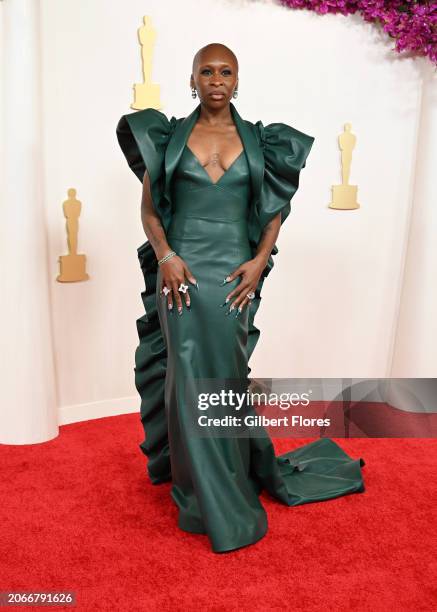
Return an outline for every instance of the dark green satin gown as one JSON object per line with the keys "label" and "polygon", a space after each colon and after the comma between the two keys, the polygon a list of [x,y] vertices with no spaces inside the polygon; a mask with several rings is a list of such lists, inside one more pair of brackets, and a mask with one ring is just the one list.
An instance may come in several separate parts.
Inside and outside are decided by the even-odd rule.
{"label": "dark green satin gown", "polygon": [[[264,125],[243,121],[232,102],[230,109],[245,149],[215,183],[186,144],[200,112],[200,105],[185,119],[168,118],[154,108],[124,115],[117,125],[118,140],[130,167],[141,181],[146,167],[149,173],[153,202],[161,218],[170,245],[187,263],[199,284],[198,291],[190,285],[191,309],[179,314],[168,310],[165,299],[159,296],[161,273],[148,241],[137,250],[146,285],[142,295],[146,313],[136,322],[140,341],[135,354],[135,383],[141,398],[141,419],[146,433],[141,448],[148,458],[148,472],[153,483],[172,481],[171,495],[179,510],[178,526],[187,532],[208,534],[213,552],[229,551],[255,542],[266,534],[267,516],[258,496],[263,489],[288,506],[325,500],[364,490],[361,467],[364,459],[351,459],[332,439],[322,438],[276,458],[268,433],[260,427],[253,436],[218,436],[212,429],[201,437],[193,432],[194,407],[187,404],[187,388],[197,379],[234,380],[247,381],[250,370],[248,362],[260,335],[253,320],[260,302],[262,284],[274,265],[271,256],[256,291],[256,299],[237,318],[220,305],[239,279],[222,286],[223,279],[239,265],[253,256],[264,225],[280,211],[282,223],[290,212],[290,201],[297,189],[300,173],[315,139],[283,123]],[[221,415],[229,414],[230,407],[224,407]],[[272,256],[279,251],[275,245]]]}

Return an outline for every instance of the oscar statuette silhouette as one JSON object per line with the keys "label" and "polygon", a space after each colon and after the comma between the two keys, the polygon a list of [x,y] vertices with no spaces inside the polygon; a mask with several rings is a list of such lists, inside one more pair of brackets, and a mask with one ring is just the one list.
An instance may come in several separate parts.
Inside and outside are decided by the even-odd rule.
{"label": "oscar statuette silhouette", "polygon": [[356,143],[356,136],[351,133],[351,123],[346,123],[344,127],[344,132],[339,136],[338,140],[341,153],[342,177],[342,184],[332,186],[332,201],[329,205],[330,208],[345,210],[357,209],[361,206],[357,201],[357,185],[350,185],[349,181],[352,153]]}
{"label": "oscar statuette silhouette", "polygon": [[56,280],[60,282],[75,282],[90,279],[86,271],[86,254],[77,254],[78,232],[79,218],[81,211],[81,202],[76,199],[76,189],[70,188],[68,191],[68,199],[63,202],[63,211],[66,218],[66,224],[68,251],[68,255],[61,255],[58,259],[60,266],[60,272]]}

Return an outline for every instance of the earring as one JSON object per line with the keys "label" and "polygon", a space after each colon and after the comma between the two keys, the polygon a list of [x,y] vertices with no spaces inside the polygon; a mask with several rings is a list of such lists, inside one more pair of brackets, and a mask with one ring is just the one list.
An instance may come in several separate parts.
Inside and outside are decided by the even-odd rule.
{"label": "earring", "polygon": [[233,98],[237,98],[238,94],[238,89],[235,89],[233,93]]}
{"label": "earring", "polygon": [[195,88],[193,86],[191,89],[192,93],[192,97],[193,99],[197,97],[197,92]]}

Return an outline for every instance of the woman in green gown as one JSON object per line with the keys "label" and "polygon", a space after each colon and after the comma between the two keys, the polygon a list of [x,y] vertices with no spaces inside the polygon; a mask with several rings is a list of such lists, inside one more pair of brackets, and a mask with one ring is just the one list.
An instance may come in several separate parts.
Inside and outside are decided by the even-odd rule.
{"label": "woman in green gown", "polygon": [[[195,409],[187,398],[197,389],[194,380],[239,381],[244,390],[251,368],[247,365],[261,333],[253,321],[260,303],[263,283],[273,267],[273,257],[278,251],[275,243],[280,227],[290,213],[290,201],[298,187],[300,170],[305,166],[314,138],[284,123],[261,124],[242,119],[231,100],[238,87],[238,61],[226,46],[213,43],[201,49],[194,58],[191,82],[193,97],[198,94],[201,102],[186,118],[167,118],[163,113],[151,108],[121,116],[116,135],[130,168],[143,183],[142,218],[148,239],[137,251],[146,285],[142,297],[146,313],[136,322],[140,341],[135,354],[135,384],[141,398],[141,418],[146,437],[140,447],[148,458],[147,470],[153,484],[171,481],[171,495],[178,508],[178,526],[185,531],[208,535],[213,552],[229,551],[257,542],[267,531],[267,516],[258,496],[263,489],[288,506],[324,500],[364,490],[361,468],[364,459],[352,459],[332,440],[324,437],[277,457],[268,433],[262,428],[252,435],[218,435],[212,426],[198,436],[193,425]],[[231,414],[229,405],[220,414]]]}

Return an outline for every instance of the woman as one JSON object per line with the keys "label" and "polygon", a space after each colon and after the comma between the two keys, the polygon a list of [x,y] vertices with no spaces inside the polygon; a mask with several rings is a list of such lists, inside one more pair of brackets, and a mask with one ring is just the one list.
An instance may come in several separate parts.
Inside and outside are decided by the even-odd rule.
{"label": "woman", "polygon": [[[315,139],[284,123],[254,124],[241,118],[230,98],[237,97],[238,63],[234,53],[222,44],[209,44],[195,55],[191,80],[192,95],[200,97],[200,104],[185,118],[168,117],[152,108],[122,116],[117,127],[117,138],[129,165],[143,183],[142,220],[148,241],[137,250],[147,289],[142,293],[146,314],[136,322],[140,341],[135,357],[135,383],[141,398],[141,417],[147,438],[140,446],[148,458],[148,471],[153,484],[172,480],[171,495],[179,510],[178,526],[187,532],[207,534],[214,552],[228,551],[254,543],[265,535],[267,527],[266,513],[258,498],[263,488],[285,504],[292,506],[365,490],[360,469],[365,461],[350,459],[334,441],[322,438],[276,458],[271,440],[265,430],[227,436],[209,424],[200,436],[195,430],[196,407],[192,401],[202,381],[212,381],[229,389],[247,389],[248,362],[260,334],[253,321],[260,302],[263,282],[273,266],[272,256],[279,252],[275,244],[281,225],[290,213],[290,200],[298,188],[299,175]],[[234,408],[220,404],[221,415],[235,414]]]}

